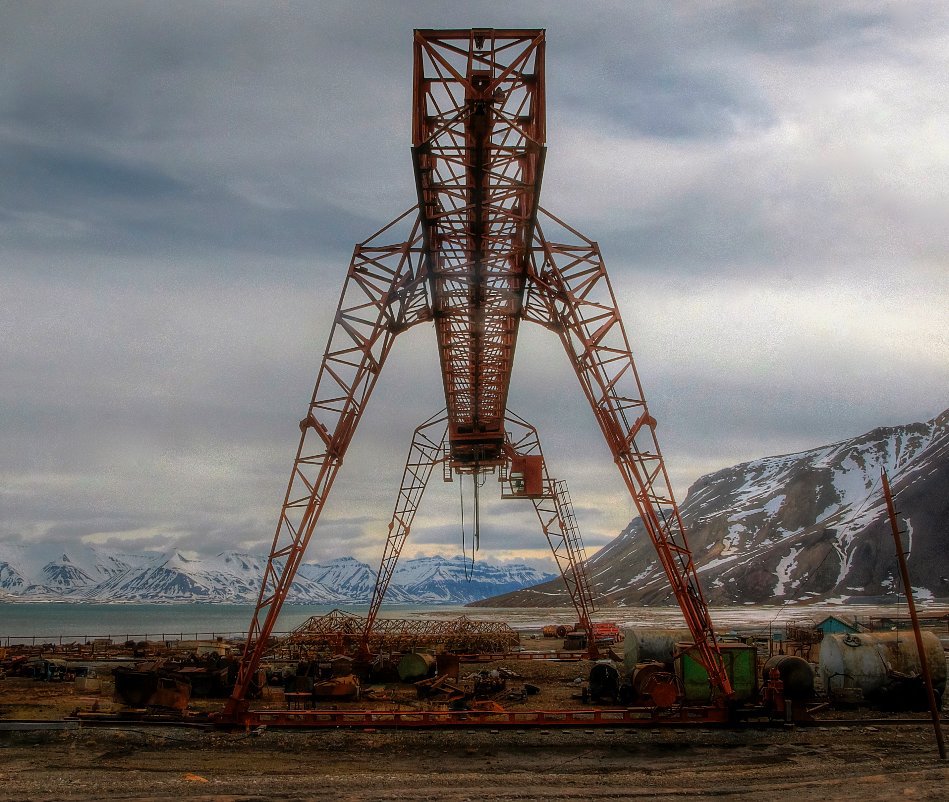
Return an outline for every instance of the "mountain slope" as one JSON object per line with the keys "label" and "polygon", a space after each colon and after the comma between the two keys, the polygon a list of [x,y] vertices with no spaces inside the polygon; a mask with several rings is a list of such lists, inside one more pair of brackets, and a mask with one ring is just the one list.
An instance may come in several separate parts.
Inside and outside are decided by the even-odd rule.
{"label": "mountain slope", "polygon": [[[909,569],[918,598],[949,598],[949,409],[929,422],[876,429],[859,437],[796,454],[759,459],[703,476],[689,489],[681,509],[695,563],[710,604],[748,603],[781,603],[787,600],[868,601],[892,598],[898,583],[896,558],[881,487],[880,471],[886,467],[906,531],[904,546],[909,552]],[[599,598],[607,604],[625,605],[673,602],[667,579],[658,564],[654,550],[638,519],[587,562]],[[482,602],[486,605],[542,605],[567,603],[558,582],[549,584]]]}

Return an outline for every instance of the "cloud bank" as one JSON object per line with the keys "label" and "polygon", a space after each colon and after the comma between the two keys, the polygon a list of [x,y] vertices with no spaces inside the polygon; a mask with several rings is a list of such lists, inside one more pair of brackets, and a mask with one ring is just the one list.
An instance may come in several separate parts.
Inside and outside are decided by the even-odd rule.
{"label": "cloud bank", "polygon": [[[549,147],[542,204],[601,243],[678,495],[703,472],[767,454],[792,452],[889,424],[928,419],[949,405],[949,145],[949,23],[943,3],[691,3],[493,4],[389,3],[33,3],[0,4],[0,439],[0,538],[62,538],[210,552],[225,548],[268,550],[305,409],[353,246],[415,202],[409,147],[413,27],[546,27]],[[432,331],[420,326],[399,340],[353,444],[311,549],[315,561],[348,554],[377,562],[413,428],[443,405]],[[588,547],[595,550],[615,536],[635,513],[563,354],[546,332],[524,329],[509,405],[539,428],[553,475],[568,480]],[[547,549],[530,506],[488,500],[483,514],[482,547],[493,557],[544,561]],[[432,481],[406,554],[457,553],[461,542],[461,488]]]}

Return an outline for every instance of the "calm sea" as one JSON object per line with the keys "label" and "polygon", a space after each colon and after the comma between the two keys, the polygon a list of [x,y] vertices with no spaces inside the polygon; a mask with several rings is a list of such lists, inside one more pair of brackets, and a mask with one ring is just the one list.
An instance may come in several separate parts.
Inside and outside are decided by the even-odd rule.
{"label": "calm sea", "polygon": [[[110,638],[116,641],[153,639],[198,639],[221,635],[241,636],[246,634],[254,611],[254,605],[202,604],[123,604],[52,603],[0,603],[0,644],[53,640],[65,642],[81,642],[95,638]],[[291,631],[312,616],[323,615],[335,608],[331,605],[286,605],[281,612],[274,634]],[[426,613],[449,617],[461,616],[463,607],[432,607],[391,605],[386,607],[383,614],[387,617],[415,617]],[[352,606],[345,611],[361,616],[366,614],[368,606]]]}

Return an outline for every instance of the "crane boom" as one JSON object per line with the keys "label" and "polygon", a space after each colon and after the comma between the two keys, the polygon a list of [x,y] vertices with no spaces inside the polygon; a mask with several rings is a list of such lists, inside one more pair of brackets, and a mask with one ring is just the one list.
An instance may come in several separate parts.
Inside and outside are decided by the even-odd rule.
{"label": "crane boom", "polygon": [[430,292],[447,409],[451,458],[454,467],[500,464],[503,456],[504,420],[541,181],[545,134],[543,30],[512,31],[478,30],[452,31],[415,31],[413,135],[413,157]]}

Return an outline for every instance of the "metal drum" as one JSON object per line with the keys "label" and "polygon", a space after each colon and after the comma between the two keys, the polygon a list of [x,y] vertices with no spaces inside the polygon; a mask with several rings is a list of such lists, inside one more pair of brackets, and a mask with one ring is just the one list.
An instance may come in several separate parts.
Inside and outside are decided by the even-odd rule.
{"label": "metal drum", "polygon": [[398,665],[398,674],[400,679],[404,682],[412,681],[422,679],[434,673],[436,662],[435,656],[431,654],[410,652],[405,654],[401,659]]}
{"label": "metal drum", "polygon": [[624,653],[624,667],[626,677],[631,676],[637,664],[655,661],[671,666],[677,645],[691,640],[691,633],[685,629],[669,629],[634,627],[622,628]]}
{"label": "metal drum", "polygon": [[762,672],[762,685],[767,684],[771,670],[777,670],[783,684],[783,695],[785,699],[799,702],[808,701],[814,697],[815,687],[815,678],[814,671],[810,663],[798,656],[790,655],[774,655],[765,662]]}
{"label": "metal drum", "polygon": [[592,667],[589,677],[589,695],[595,701],[602,698],[617,699],[620,682],[619,673],[615,666],[609,661],[602,661],[597,663]]}

